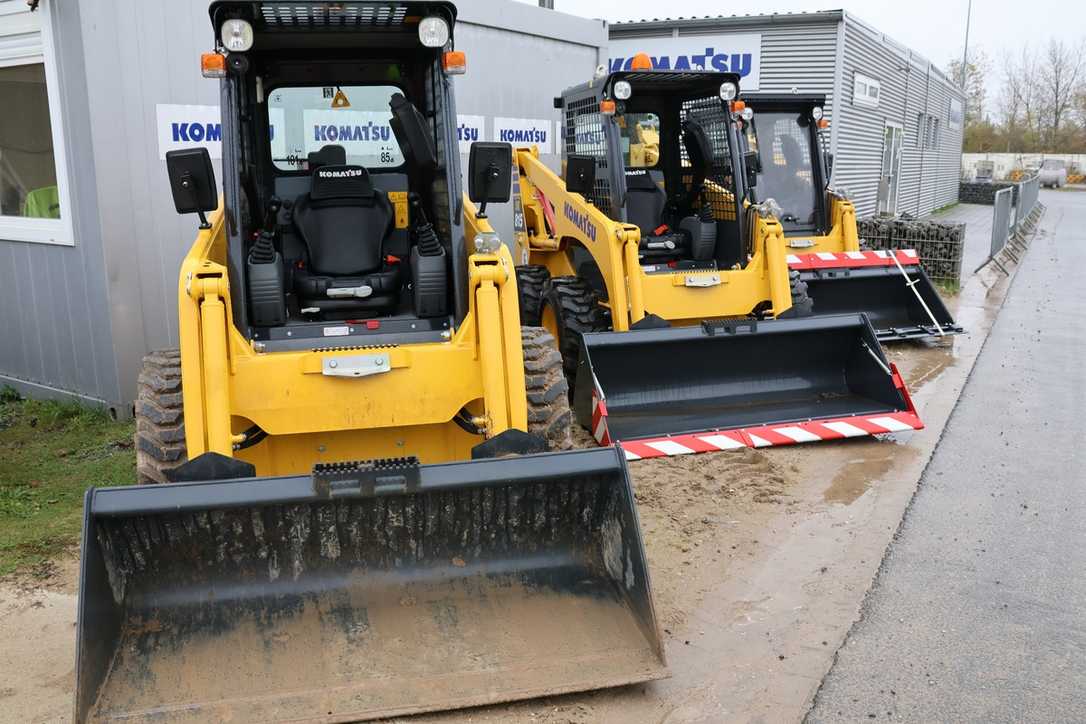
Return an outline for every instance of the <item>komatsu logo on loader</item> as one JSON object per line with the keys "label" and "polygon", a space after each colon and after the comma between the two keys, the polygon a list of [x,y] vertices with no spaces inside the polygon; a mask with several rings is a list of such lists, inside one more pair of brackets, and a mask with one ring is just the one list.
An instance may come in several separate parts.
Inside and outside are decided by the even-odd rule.
{"label": "komatsu logo on loader", "polygon": [[596,227],[590,220],[587,215],[578,211],[567,201],[564,205],[564,215],[570,221],[587,236],[590,241],[596,241],[597,235]]}
{"label": "komatsu logo on loader", "polygon": [[629,71],[634,55],[644,52],[651,57],[654,69],[683,71],[698,70],[737,73],[741,78],[741,89],[745,92],[759,89],[761,36],[757,33],[738,34],[704,34],[677,37],[617,39],[612,40],[610,47],[611,56],[609,66],[611,72]]}

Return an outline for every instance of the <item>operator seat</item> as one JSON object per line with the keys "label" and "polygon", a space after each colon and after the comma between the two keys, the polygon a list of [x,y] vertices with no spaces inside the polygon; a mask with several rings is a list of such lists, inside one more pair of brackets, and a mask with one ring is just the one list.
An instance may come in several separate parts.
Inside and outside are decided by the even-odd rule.
{"label": "operator seat", "polygon": [[662,181],[663,175],[660,171],[645,169],[628,169],[626,173],[627,198],[626,202],[627,222],[639,226],[643,238],[653,235],[655,230],[661,225],[663,212],[667,201],[667,194],[657,181]]}
{"label": "operator seat", "polygon": [[298,197],[293,208],[294,224],[307,252],[306,258],[294,274],[294,287],[303,310],[318,309],[322,315],[340,316],[358,313],[387,313],[397,305],[401,283],[399,265],[387,263],[383,247],[393,229],[394,211],[386,193],[374,188],[367,169],[360,165],[320,165],[312,172],[310,191]]}

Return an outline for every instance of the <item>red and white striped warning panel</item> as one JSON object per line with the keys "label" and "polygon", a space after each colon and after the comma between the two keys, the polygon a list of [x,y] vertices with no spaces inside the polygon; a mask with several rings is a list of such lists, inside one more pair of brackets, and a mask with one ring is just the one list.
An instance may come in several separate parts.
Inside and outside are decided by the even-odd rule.
{"label": "red and white striped warning panel", "polygon": [[[880,414],[862,415],[795,422],[785,424],[713,430],[709,431],[619,442],[628,461],[659,457],[723,451],[741,448],[758,448],[890,434],[924,429],[924,425],[917,413],[911,398],[896,367],[891,365],[895,385],[902,391],[908,410]],[[606,404],[597,385],[593,397],[592,434],[600,446],[608,446],[613,443],[608,430]]]}
{"label": "red and white striped warning panel", "polygon": [[[890,266],[894,264],[891,251],[877,250],[878,251],[822,252],[787,255],[787,262],[790,268],[796,270],[818,269],[823,268]],[[915,250],[897,250],[896,255],[899,262],[903,265],[915,265],[920,263],[919,256]]]}

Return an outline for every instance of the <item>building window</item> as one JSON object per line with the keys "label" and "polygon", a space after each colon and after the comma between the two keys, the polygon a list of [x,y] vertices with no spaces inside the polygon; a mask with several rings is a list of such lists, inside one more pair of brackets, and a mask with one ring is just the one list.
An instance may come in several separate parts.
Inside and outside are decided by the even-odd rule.
{"label": "building window", "polygon": [[52,41],[50,8],[52,0],[44,0],[36,13],[22,10],[0,15],[0,107],[19,110],[15,113],[0,113],[0,240],[67,244],[73,244],[60,122],[60,104]]}
{"label": "building window", "polygon": [[922,150],[931,150],[938,149],[940,145],[940,119],[931,114],[923,113],[918,114],[917,133],[917,146]]}
{"label": "building window", "polygon": [[855,104],[873,107],[877,107],[879,104],[881,89],[881,85],[880,81],[857,72],[854,77],[854,92],[853,99]]}
{"label": "building window", "polygon": [[952,98],[949,105],[948,120],[949,127],[954,130],[958,130],[962,128],[963,120],[963,104],[960,99]]}

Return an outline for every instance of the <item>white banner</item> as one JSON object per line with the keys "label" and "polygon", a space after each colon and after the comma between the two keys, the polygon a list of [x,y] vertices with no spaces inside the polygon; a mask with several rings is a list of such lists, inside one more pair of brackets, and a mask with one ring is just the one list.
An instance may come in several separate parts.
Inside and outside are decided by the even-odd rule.
{"label": "white banner", "polygon": [[470,153],[470,146],[472,142],[483,140],[486,138],[485,133],[485,117],[474,115],[458,115],[457,133],[460,153],[465,154]]}
{"label": "white banner", "polygon": [[541,154],[553,154],[553,122],[546,119],[532,119],[495,117],[493,121],[493,126],[491,136],[492,141],[511,143],[515,146],[526,146],[537,145]]}
{"label": "white banner", "polygon": [[[201,147],[207,148],[212,158],[221,158],[221,115],[219,106],[203,105],[157,104],[156,109],[156,128],[159,144],[160,158],[164,160],[168,151],[188,148]],[[269,109],[272,158],[282,158],[285,154],[285,141],[282,130],[285,119],[283,109]]]}
{"label": "white banner", "polygon": [[678,37],[642,38],[611,40],[610,45],[610,71],[628,70],[633,57],[638,53],[644,52],[650,56],[656,69],[684,70],[699,69],[737,73],[741,76],[740,91],[755,91],[759,88],[761,35],[756,33],[746,34],[694,35]]}
{"label": "white banner", "polygon": [[316,151],[326,145],[333,144],[344,146],[348,157],[362,157],[352,161],[367,166],[391,166],[403,163],[403,157],[390,125],[389,113],[338,109],[320,110],[306,109],[303,114],[305,133],[305,153]]}
{"label": "white banner", "polygon": [[156,106],[157,132],[161,159],[165,159],[167,151],[198,147],[207,148],[212,158],[221,158],[221,114],[218,106],[159,104]]}

